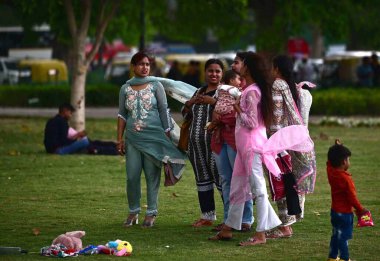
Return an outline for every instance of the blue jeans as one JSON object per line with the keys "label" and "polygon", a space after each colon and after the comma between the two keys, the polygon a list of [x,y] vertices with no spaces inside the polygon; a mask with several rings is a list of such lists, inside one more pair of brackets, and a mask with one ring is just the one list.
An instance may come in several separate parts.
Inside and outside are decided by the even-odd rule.
{"label": "blue jeans", "polygon": [[78,140],[67,146],[61,147],[56,150],[56,153],[60,155],[65,155],[74,153],[86,148],[87,147],[89,146],[89,141],[87,137],[85,137],[83,138]]}
{"label": "blue jeans", "polygon": [[340,259],[349,260],[348,240],[352,238],[353,226],[353,213],[338,213],[332,210],[331,211],[331,223],[333,228],[332,233],[330,244],[329,257],[335,259],[338,257],[338,252],[340,252]]}
{"label": "blue jeans", "polygon": [[[220,154],[214,153],[216,163],[219,174],[222,180],[222,191],[224,207],[224,221],[226,221],[228,214],[230,200],[229,199],[231,182],[234,164],[237,152],[232,148],[228,144],[224,143],[221,150]],[[242,223],[251,224],[253,223],[253,200],[249,200],[245,202],[243,214]]]}

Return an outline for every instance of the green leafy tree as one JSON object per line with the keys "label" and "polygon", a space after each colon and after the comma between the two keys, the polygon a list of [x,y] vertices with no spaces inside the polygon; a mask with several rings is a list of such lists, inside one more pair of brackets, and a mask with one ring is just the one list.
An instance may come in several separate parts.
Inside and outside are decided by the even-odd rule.
{"label": "green leafy tree", "polygon": [[380,40],[379,27],[377,23],[378,18],[380,13],[380,1],[374,0],[363,0],[361,1],[354,1],[354,8],[352,15],[350,16],[349,23],[351,29],[350,31],[348,48],[352,49],[371,50],[380,50]]}
{"label": "green leafy tree", "polygon": [[380,2],[375,0],[365,0],[361,1],[351,0],[340,1],[330,0],[293,0],[289,1],[279,0],[274,0],[258,1],[250,0],[249,5],[252,9],[254,13],[254,28],[256,35],[255,41],[259,50],[275,52],[284,52],[288,38],[292,36],[296,37],[309,35],[314,56],[322,56],[323,50],[323,40],[333,43],[345,43],[349,49],[371,49],[375,50],[380,48],[380,38],[376,21],[380,11]]}
{"label": "green leafy tree", "polygon": [[[141,12],[141,0],[135,0],[80,0],[20,0],[18,1],[8,1],[19,13],[23,25],[26,30],[33,25],[44,23],[48,23],[60,44],[67,44],[69,51],[69,66],[71,73],[71,102],[77,110],[73,118],[73,124],[78,129],[85,129],[85,86],[87,70],[92,60],[104,39],[112,39],[116,37],[122,38],[126,43],[135,44],[139,41],[142,29],[140,16]],[[246,11],[247,1],[243,0],[212,0],[206,1],[196,0],[192,1],[180,0],[145,0],[144,8],[146,28],[146,34],[149,40],[157,31],[171,39],[193,42],[198,42],[202,39],[212,30],[222,43],[230,43],[238,39],[241,34],[250,28],[243,23]],[[85,45],[87,37],[93,39],[94,44],[88,55],[85,54]]]}
{"label": "green leafy tree", "polygon": [[[36,0],[15,1],[15,7],[18,7],[23,16],[22,24],[27,29],[36,24],[45,22],[49,23],[53,31],[56,32],[58,39],[62,39],[69,44],[70,63],[71,75],[71,102],[76,109],[76,112],[73,117],[73,124],[76,129],[81,130],[85,129],[85,87],[87,70],[90,64],[100,47],[107,27],[120,5],[121,0],[105,1],[107,0],[98,1],[84,0],[80,1],[66,0],[58,1]],[[94,43],[90,51],[86,56],[85,49],[86,41],[89,36],[89,31],[93,32]]]}
{"label": "green leafy tree", "polygon": [[[315,0],[306,1],[302,0],[294,0],[290,1],[278,0],[256,1],[250,0],[250,6],[254,10],[255,16],[255,30],[257,35],[256,40],[258,49],[275,52],[284,52],[286,47],[287,40],[292,36],[297,37],[309,32],[312,36],[312,46],[316,47],[323,36],[339,42],[347,39],[350,31],[350,15],[354,9],[353,1]],[[318,54],[321,55],[321,49]]]}

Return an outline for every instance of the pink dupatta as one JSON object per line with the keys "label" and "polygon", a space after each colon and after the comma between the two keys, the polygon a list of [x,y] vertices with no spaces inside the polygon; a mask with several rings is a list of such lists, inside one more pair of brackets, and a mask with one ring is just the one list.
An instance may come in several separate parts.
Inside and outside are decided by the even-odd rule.
{"label": "pink dupatta", "polygon": [[[253,158],[256,153],[261,154],[263,162],[271,173],[278,176],[281,172],[275,161],[275,156],[282,151],[287,150],[291,150],[305,152],[313,150],[314,144],[309,135],[308,129],[302,125],[293,125],[281,129],[267,139],[265,127],[262,122],[260,109],[257,110],[258,124],[253,130],[240,125],[237,121],[236,138],[236,142],[238,153],[235,161],[233,174],[231,182],[230,201],[231,204],[241,204],[253,197],[250,187],[249,179],[252,174],[252,170]],[[260,98],[261,94],[259,89],[256,85],[251,85],[244,90],[241,99],[241,107],[243,111],[246,109],[244,105],[247,103],[247,92],[255,90]],[[254,106],[258,106],[259,102]]]}

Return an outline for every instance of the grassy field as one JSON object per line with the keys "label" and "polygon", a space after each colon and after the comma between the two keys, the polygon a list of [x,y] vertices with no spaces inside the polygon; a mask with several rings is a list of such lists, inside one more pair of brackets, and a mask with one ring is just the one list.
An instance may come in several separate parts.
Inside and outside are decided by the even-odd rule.
{"label": "grassy field", "polygon": [[[249,235],[245,233],[235,233],[232,242],[211,242],[206,239],[214,233],[208,228],[194,229],[189,225],[199,217],[199,208],[193,173],[189,164],[182,180],[174,187],[161,187],[159,201],[159,215],[153,229],[142,229],[139,225],[125,230],[121,225],[127,214],[125,191],[125,160],[118,156],[91,156],[87,155],[59,156],[45,154],[42,143],[45,118],[0,118],[0,246],[19,246],[30,251],[26,256],[0,256],[0,260],[47,260],[39,255],[40,248],[48,246],[55,237],[67,231],[78,230],[86,230],[86,236],[82,238],[84,246],[104,244],[111,240],[122,239],[130,242],[135,250],[129,260],[326,260],[331,230],[329,218],[330,200],[330,192],[326,177],[325,166],[327,149],[338,136],[352,151],[351,167],[359,198],[364,206],[372,211],[376,227],[369,228],[354,228],[354,237],[350,242],[351,260],[380,260],[378,252],[380,241],[380,195],[379,191],[380,183],[380,141],[379,128],[352,128],[311,126],[310,131],[316,146],[318,173],[315,193],[307,196],[306,202],[305,219],[301,222],[294,225],[294,235],[291,239],[272,240],[261,246],[241,248],[236,245],[240,241],[246,239]],[[87,129],[91,139],[113,139],[116,135],[116,120],[87,120]],[[78,257],[87,260],[112,260],[116,258],[103,255]],[[219,222],[222,215],[222,204],[220,198],[216,195]],[[142,205],[145,205],[145,190]]]}

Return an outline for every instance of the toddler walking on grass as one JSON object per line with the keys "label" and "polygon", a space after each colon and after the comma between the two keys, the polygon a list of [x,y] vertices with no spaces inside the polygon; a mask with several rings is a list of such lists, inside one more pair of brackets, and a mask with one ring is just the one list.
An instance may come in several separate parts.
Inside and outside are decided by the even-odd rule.
{"label": "toddler walking on grass", "polygon": [[357,215],[360,216],[369,211],[364,209],[357,198],[356,191],[351,174],[347,171],[350,166],[350,161],[351,151],[337,140],[336,140],[334,145],[330,147],[328,152],[327,173],[329,183],[331,187],[332,206],[331,207],[331,223],[333,228],[331,237],[328,261],[338,260],[342,261],[346,260],[350,260],[348,245],[348,240],[352,238],[353,228],[353,207]]}

